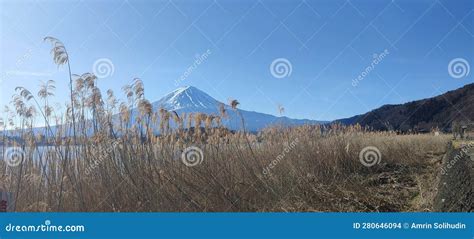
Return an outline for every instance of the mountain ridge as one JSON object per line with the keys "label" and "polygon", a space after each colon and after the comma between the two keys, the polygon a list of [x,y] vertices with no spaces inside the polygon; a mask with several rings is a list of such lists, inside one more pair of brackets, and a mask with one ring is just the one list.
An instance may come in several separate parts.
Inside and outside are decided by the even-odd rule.
{"label": "mountain ridge", "polygon": [[474,121],[474,82],[457,89],[448,91],[440,95],[429,98],[407,102],[402,104],[387,104],[366,113],[347,118],[339,119],[332,122],[335,123],[341,123],[347,125],[359,124],[363,126],[367,126],[377,130],[398,130],[403,132],[414,129],[418,131],[428,131],[436,127],[442,130],[446,131],[450,130],[452,121]]}

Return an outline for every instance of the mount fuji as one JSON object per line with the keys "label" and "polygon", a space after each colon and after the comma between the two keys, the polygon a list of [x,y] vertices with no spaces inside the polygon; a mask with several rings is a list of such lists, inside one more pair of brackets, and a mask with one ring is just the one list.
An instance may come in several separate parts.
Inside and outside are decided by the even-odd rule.
{"label": "mount fuji", "polygon": [[[206,93],[192,86],[181,87],[167,94],[159,100],[152,103],[153,111],[156,112],[162,109],[169,111],[175,111],[180,117],[184,112],[189,116],[190,113],[202,113],[207,114],[220,115],[220,105],[223,104]],[[245,121],[245,129],[251,132],[257,132],[268,126],[275,125],[294,126],[308,124],[324,124],[328,121],[320,121],[304,119],[293,119],[286,117],[279,117],[268,114],[261,113],[239,109],[239,110]],[[242,129],[240,117],[237,113],[231,106],[224,104],[225,110],[228,117],[222,118],[222,124],[229,129],[234,130]],[[133,125],[139,113],[139,109],[135,108],[131,110],[130,124]],[[32,128],[35,134],[41,134],[45,132],[45,127]],[[51,130],[55,135],[59,127],[53,124]],[[12,135],[18,135],[22,132],[13,130],[8,132]],[[113,116],[113,121],[119,122],[119,114]],[[64,135],[72,135],[72,131],[63,132]],[[177,127],[172,120],[169,125],[172,127]],[[88,133],[93,135],[93,129],[89,127]],[[155,133],[159,133],[159,129],[155,129]]]}
{"label": "mount fuji", "polygon": [[[183,113],[200,113],[220,115],[219,108],[222,103],[204,92],[193,86],[187,86],[185,87],[181,87],[169,93],[159,100],[153,103],[152,103],[154,111],[161,109],[161,108],[170,111],[174,111],[180,115]],[[268,126],[278,124],[278,125],[293,126],[307,124],[322,124],[328,122],[304,119],[293,119],[286,117],[279,117],[268,114],[261,113],[239,109],[240,112],[245,119],[246,129],[253,132],[258,131]],[[223,125],[232,130],[237,130],[241,128],[241,123],[238,114],[228,105],[224,103],[228,118],[222,120]]]}

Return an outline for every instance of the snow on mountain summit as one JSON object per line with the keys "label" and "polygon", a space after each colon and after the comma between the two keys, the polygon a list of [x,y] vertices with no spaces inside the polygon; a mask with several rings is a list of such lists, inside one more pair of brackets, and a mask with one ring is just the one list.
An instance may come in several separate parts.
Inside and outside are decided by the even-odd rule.
{"label": "snow on mountain summit", "polygon": [[201,110],[207,111],[216,109],[220,103],[220,102],[216,100],[210,96],[206,93],[192,86],[184,86],[186,87],[181,87],[165,95],[162,99],[152,104],[159,108],[163,108],[169,110],[181,110],[192,109],[192,111]]}
{"label": "snow on mountain summit", "polygon": [[[206,93],[193,86],[184,86],[186,87],[181,87],[169,93],[159,100],[153,103],[154,110],[156,111],[162,108],[171,111],[175,111],[180,115],[183,113],[203,113],[207,114],[220,115],[219,107],[221,103]],[[277,117],[272,115],[239,109],[240,114],[245,118],[246,129],[253,131],[257,131],[273,124],[293,125],[312,124],[322,123],[314,120],[298,119],[292,119],[285,117]],[[241,129],[241,125],[240,116],[229,105],[225,105],[227,117],[222,120],[222,123],[228,128],[236,130]]]}

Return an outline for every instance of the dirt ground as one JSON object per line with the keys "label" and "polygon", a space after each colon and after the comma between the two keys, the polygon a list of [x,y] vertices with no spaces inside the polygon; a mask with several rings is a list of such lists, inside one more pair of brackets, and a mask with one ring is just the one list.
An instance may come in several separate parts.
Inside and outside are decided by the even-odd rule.
{"label": "dirt ground", "polygon": [[428,152],[426,155],[427,161],[415,167],[403,165],[384,165],[380,171],[370,176],[365,185],[370,191],[372,197],[380,200],[378,208],[366,208],[370,211],[392,212],[401,211],[426,212],[470,212],[474,211],[473,205],[474,199],[473,187],[474,185],[474,140],[471,144],[455,142],[448,146],[445,152],[438,153]]}
{"label": "dirt ground", "polygon": [[438,191],[436,185],[438,185],[440,178],[438,171],[442,163],[443,154],[436,154],[429,153],[425,156],[430,159],[429,161],[416,167],[411,167],[403,165],[385,165],[380,173],[374,175],[367,181],[367,185],[373,196],[380,199],[380,206],[376,211],[388,212],[407,211],[433,211],[433,203]]}

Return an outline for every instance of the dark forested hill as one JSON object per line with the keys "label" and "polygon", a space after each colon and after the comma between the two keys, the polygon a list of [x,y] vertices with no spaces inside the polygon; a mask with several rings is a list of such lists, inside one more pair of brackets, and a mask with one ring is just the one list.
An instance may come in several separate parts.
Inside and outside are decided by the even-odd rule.
{"label": "dark forested hill", "polygon": [[371,111],[367,113],[349,118],[337,120],[335,121],[345,124],[354,124],[358,123],[364,126],[369,126],[378,130],[388,130],[386,129],[406,131],[411,129],[415,129],[423,131],[428,130],[434,127],[438,127],[443,130],[449,130],[452,121],[474,121],[474,84],[469,84],[463,87],[432,98],[425,99],[397,105],[385,105],[377,109]]}

